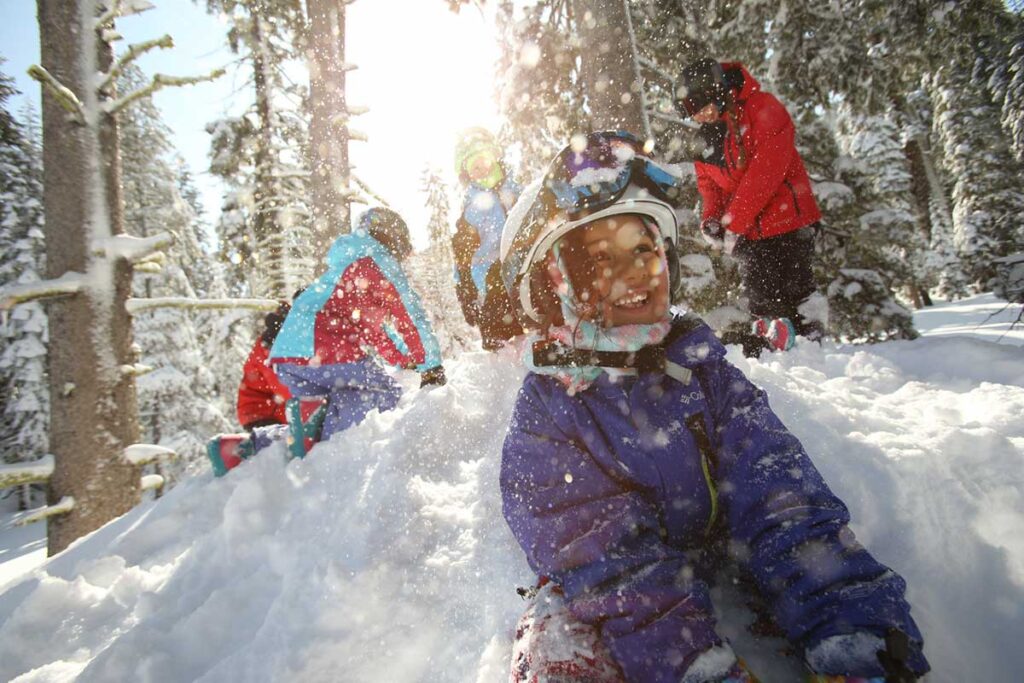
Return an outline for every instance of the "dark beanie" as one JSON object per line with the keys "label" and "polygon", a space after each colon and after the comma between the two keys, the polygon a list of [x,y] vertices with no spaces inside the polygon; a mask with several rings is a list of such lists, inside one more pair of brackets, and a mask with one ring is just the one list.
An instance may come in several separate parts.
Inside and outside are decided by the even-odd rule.
{"label": "dark beanie", "polygon": [[721,111],[725,109],[728,90],[724,73],[720,63],[708,58],[703,58],[690,63],[684,67],[676,81],[675,104],[679,112],[691,117],[709,104],[715,103]]}
{"label": "dark beanie", "polygon": [[272,346],[290,310],[291,306],[287,303],[282,302],[276,310],[266,315],[264,321],[264,329],[261,335],[261,341],[268,349]]}

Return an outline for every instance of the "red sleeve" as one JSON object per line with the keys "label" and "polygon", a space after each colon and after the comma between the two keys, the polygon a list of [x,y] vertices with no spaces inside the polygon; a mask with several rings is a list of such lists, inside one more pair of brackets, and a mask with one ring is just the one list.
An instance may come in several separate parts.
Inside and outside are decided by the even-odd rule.
{"label": "red sleeve", "polygon": [[775,97],[767,93],[761,93],[748,102],[752,122],[751,131],[753,144],[747,168],[722,217],[724,226],[738,234],[746,234],[782,184],[796,151],[794,126],[786,109]]}
{"label": "red sleeve", "polygon": [[711,218],[721,218],[724,211],[726,196],[718,185],[710,176],[707,171],[704,162],[695,162],[694,166],[696,171],[697,187],[702,199],[702,221]]}
{"label": "red sleeve", "polygon": [[279,381],[271,368],[267,365],[268,349],[263,345],[261,340],[257,340],[246,361],[243,370],[243,376],[238,390],[237,415],[240,425],[246,426],[254,422],[270,420],[283,424],[286,420],[284,404],[290,396],[288,389]]}

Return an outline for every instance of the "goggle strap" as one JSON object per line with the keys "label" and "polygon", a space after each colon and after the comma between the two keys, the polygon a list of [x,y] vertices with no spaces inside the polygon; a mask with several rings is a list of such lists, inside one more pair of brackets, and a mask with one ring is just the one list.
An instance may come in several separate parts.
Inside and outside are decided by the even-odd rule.
{"label": "goggle strap", "polygon": [[664,345],[647,346],[635,352],[615,351],[601,351],[571,348],[557,341],[536,341],[532,346],[533,364],[537,367],[598,367],[628,369],[632,368],[641,373],[652,372],[663,372],[667,365]]}

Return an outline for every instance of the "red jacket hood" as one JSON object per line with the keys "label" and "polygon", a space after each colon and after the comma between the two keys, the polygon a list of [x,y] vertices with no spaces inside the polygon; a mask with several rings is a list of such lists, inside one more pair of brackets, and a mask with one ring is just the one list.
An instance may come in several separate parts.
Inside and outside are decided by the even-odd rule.
{"label": "red jacket hood", "polygon": [[733,89],[736,99],[742,101],[747,99],[755,93],[760,91],[760,84],[749,72],[741,62],[724,62],[720,64],[725,73],[732,69],[739,69],[743,77],[743,85],[738,93]]}

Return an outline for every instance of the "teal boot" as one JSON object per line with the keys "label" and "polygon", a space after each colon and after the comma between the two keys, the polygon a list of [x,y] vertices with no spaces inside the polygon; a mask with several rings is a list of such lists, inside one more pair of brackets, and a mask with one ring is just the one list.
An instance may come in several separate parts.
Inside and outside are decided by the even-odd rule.
{"label": "teal boot", "polygon": [[[287,401],[285,405],[287,421],[289,429],[288,447],[291,457],[301,459],[319,439],[327,409],[326,401],[318,399],[320,403],[304,422],[302,418],[302,411],[303,399],[293,398]],[[311,399],[304,399],[308,402]]]}

